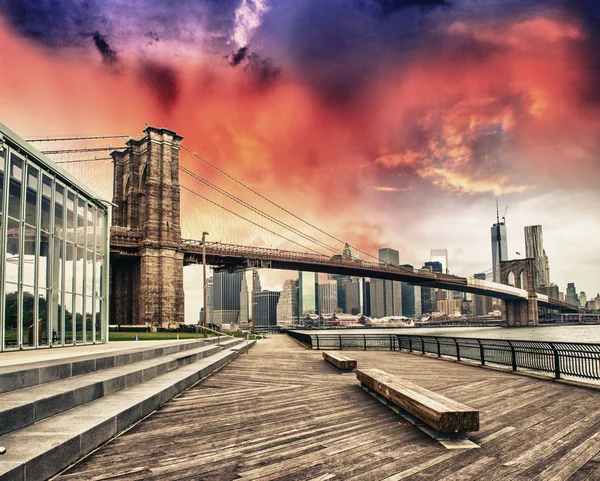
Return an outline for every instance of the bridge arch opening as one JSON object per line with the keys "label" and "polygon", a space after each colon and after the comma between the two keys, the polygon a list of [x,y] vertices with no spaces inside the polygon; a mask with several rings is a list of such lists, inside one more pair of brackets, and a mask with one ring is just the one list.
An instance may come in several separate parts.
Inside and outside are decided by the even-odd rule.
{"label": "bridge arch opening", "polygon": [[507,282],[509,286],[515,286],[515,275],[513,271],[509,271],[508,276],[508,280]]}

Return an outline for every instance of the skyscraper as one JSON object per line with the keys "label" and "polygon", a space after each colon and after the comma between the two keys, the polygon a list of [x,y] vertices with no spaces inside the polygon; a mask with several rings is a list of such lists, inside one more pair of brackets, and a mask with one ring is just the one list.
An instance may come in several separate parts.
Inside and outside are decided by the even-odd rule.
{"label": "skyscraper", "polygon": [[254,295],[254,310],[253,327],[262,327],[275,326],[277,323],[277,306],[280,295],[280,292],[276,291],[270,291],[266,290]]}
{"label": "skyscraper", "polygon": [[294,325],[298,320],[298,280],[288,279],[284,283],[277,305],[277,324],[284,327]]}
{"label": "skyscraper", "polygon": [[[437,309],[437,301],[436,297],[437,289],[429,287],[421,286],[421,305],[422,313],[434,313]],[[424,262],[425,263],[422,269],[432,272],[442,273],[443,267],[441,262],[437,261]]]}
{"label": "skyscraper", "polygon": [[249,326],[249,322],[251,314],[250,295],[248,291],[247,278],[246,273],[244,271],[241,285],[240,296],[240,304],[239,325],[240,329],[248,330]]}
{"label": "skyscraper", "polygon": [[[493,300],[491,297],[478,294],[473,296],[474,311],[472,314],[475,316],[485,316],[489,314],[493,309]],[[478,273],[474,275],[474,279],[486,280],[486,273]]]}
{"label": "skyscraper", "polygon": [[354,279],[350,282],[345,282],[344,286],[346,293],[346,301],[344,311],[346,313],[356,315],[363,312],[362,304],[363,284],[361,279]]}
{"label": "skyscraper", "polygon": [[254,296],[262,291],[260,279],[259,275],[258,270],[254,269],[252,272],[252,288],[251,297],[249,300],[250,309],[249,314],[250,319],[253,319]]}
{"label": "skyscraper", "polygon": [[[371,279],[370,291],[371,311],[371,316],[375,318],[380,318],[390,316],[398,316],[402,315],[402,298],[401,283],[398,281],[394,281],[378,279]],[[391,248],[383,248],[379,250],[379,260],[383,262],[397,266],[399,265],[399,252]]]}
{"label": "skyscraper", "polygon": [[[422,313],[421,298],[421,287],[412,285],[403,281],[401,284],[402,300],[402,315],[408,317],[420,317]],[[405,264],[401,266],[413,269],[413,265]]]}
{"label": "skyscraper", "polygon": [[213,323],[219,326],[223,324],[228,324],[232,325],[238,323],[238,319],[240,310],[240,294],[244,272],[238,272],[216,271],[213,275]]}
{"label": "skyscraper", "polygon": [[318,314],[333,314],[338,306],[338,300],[337,289],[338,283],[334,280],[329,280],[318,285]]}
{"label": "skyscraper", "polygon": [[298,279],[299,287],[299,314],[301,318],[305,317],[308,315],[317,313],[318,305],[318,277],[317,273],[300,271]]}
{"label": "skyscraper", "polygon": [[500,222],[499,215],[496,222],[491,228],[492,263],[493,279],[492,277],[493,282],[500,283],[501,278],[500,273],[500,262],[503,261],[508,260],[508,255],[507,238],[505,221]]}
{"label": "skyscraper", "polygon": [[366,279],[362,279],[363,287],[363,314],[366,316],[371,316],[371,281]]}
{"label": "skyscraper", "polygon": [[524,226],[525,238],[526,258],[534,258],[534,264],[536,272],[536,287],[541,286],[550,286],[550,279],[548,259],[543,246],[543,242],[542,225],[534,225],[532,226]]}
{"label": "skyscraper", "polygon": [[430,249],[430,262],[440,262],[442,265],[442,273],[449,273],[448,256],[447,249]]}
{"label": "skyscraper", "polygon": [[567,286],[565,297],[565,301],[574,304],[579,305],[579,299],[574,283],[568,283]]}

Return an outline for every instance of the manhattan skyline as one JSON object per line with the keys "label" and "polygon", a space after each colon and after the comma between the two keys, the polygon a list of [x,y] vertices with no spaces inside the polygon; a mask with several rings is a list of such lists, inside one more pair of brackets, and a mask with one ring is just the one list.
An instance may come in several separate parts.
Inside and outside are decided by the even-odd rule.
{"label": "manhattan skyline", "polygon": [[[600,236],[598,181],[600,177],[600,81],[599,7],[588,2],[546,1],[403,1],[309,1],[259,0],[187,3],[174,10],[155,0],[127,5],[115,0],[47,5],[25,0],[0,0],[0,58],[6,70],[0,81],[1,121],[24,137],[137,133],[147,124],[169,127],[184,136],[183,144],[282,205],[353,245],[374,254],[383,246],[399,250],[401,262],[419,266],[429,258],[429,249],[447,249],[452,273],[468,276],[491,268],[489,230],[495,219],[495,200],[509,207],[506,219],[509,259],[524,251],[523,227],[542,224],[551,280],[564,292],[569,281],[590,295],[598,290],[596,270],[600,259],[594,240]],[[261,273],[265,289],[279,289],[290,273]],[[181,219],[184,235],[196,238],[204,228],[196,218]],[[181,157],[186,168],[198,166],[190,155]],[[220,240],[208,225],[212,241]]]}

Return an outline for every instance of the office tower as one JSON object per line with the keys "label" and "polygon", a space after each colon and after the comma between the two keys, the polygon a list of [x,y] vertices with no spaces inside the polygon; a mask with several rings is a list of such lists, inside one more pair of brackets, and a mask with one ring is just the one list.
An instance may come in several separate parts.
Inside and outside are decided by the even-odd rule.
{"label": "office tower", "polygon": [[457,313],[461,313],[461,301],[453,299],[446,299],[437,301],[437,311],[443,313],[444,313],[448,316],[452,316]]}
{"label": "office tower", "polygon": [[344,287],[346,294],[346,301],[344,311],[346,313],[354,315],[357,315],[363,312],[362,307],[362,290],[363,288],[362,279],[357,279],[350,282],[344,282]]}
{"label": "office tower", "polygon": [[247,279],[246,272],[244,272],[243,275],[240,293],[240,304],[239,325],[240,329],[247,330],[249,327],[249,323],[251,314],[250,295],[248,289]]}
{"label": "office tower", "polygon": [[351,251],[348,243],[345,243],[345,246],[342,255],[342,257],[347,259],[351,259],[352,257]]}
{"label": "office tower", "polygon": [[277,325],[277,306],[280,295],[280,292],[265,290],[254,295],[254,315],[253,324],[254,328],[273,326]]}
{"label": "office tower", "polygon": [[334,280],[329,280],[318,284],[318,314],[333,314],[336,310],[338,306],[337,282]]}
{"label": "office tower", "polygon": [[441,262],[437,261],[428,261],[430,262],[425,262],[423,267],[422,268],[430,271],[434,273],[443,273],[443,265]]}
{"label": "office tower", "polygon": [[[412,285],[403,281],[401,284],[402,300],[402,315],[408,317],[420,317],[422,312],[421,299],[421,287]],[[413,265],[405,264],[400,267],[403,267],[413,269]]]}
{"label": "office tower", "polygon": [[442,273],[449,273],[448,256],[447,249],[430,249],[430,262],[440,262],[442,265]]}
{"label": "office tower", "polygon": [[[421,286],[421,307],[422,313],[432,313],[437,311],[437,304],[436,297],[438,289],[429,287]],[[443,269],[442,263],[438,261],[429,261],[424,264],[422,268],[424,270],[428,270],[435,273],[441,273]]]}
{"label": "office tower", "polygon": [[580,307],[586,307],[587,299],[586,293],[583,291],[581,291],[579,295],[579,303]]}
{"label": "office tower", "polygon": [[233,325],[239,323],[240,303],[240,294],[244,272],[238,272],[216,271],[213,275],[213,323],[219,326],[226,324]]}
{"label": "office tower", "polygon": [[574,283],[568,283],[567,286],[565,297],[565,301],[574,304],[579,305],[579,300]]}
{"label": "office tower", "polygon": [[371,300],[370,296],[371,290],[371,281],[366,279],[362,279],[363,289],[363,315],[367,316],[371,316]]}
{"label": "office tower", "polygon": [[385,293],[384,289],[385,281],[380,279],[371,278],[370,285],[370,299],[371,317],[376,318],[382,318],[386,316],[385,309]]}
{"label": "office tower", "polygon": [[206,319],[206,325],[214,324],[214,317],[213,294],[213,277],[209,277],[207,280],[207,306],[205,310],[207,316]]}
{"label": "office tower", "polygon": [[378,251],[378,256],[380,261],[397,266],[399,265],[399,251],[391,248],[380,248]]}
{"label": "office tower", "polygon": [[536,287],[541,286],[549,286],[550,284],[549,266],[547,256],[543,247],[542,225],[535,225],[533,226],[524,226],[525,236],[526,258],[534,258],[534,264],[536,272]]}
{"label": "office tower", "polygon": [[337,294],[336,307],[345,312],[346,296],[345,283],[353,281],[351,276],[336,274],[328,274],[328,280],[337,282]]}
{"label": "office tower", "polygon": [[299,287],[299,309],[300,317],[303,318],[310,314],[314,314],[317,313],[318,305],[318,277],[317,273],[300,271],[298,279]]}
{"label": "office tower", "polygon": [[277,325],[284,327],[288,327],[298,322],[298,280],[288,279],[284,283],[277,305]]}
{"label": "office tower", "polygon": [[259,275],[258,270],[254,269],[252,276],[252,290],[251,297],[249,301],[250,308],[249,317],[251,319],[253,319],[254,295],[262,291],[260,279]]}
{"label": "office tower", "polygon": [[500,266],[500,262],[508,260],[508,253],[507,240],[506,227],[504,219],[501,222],[498,215],[497,222],[491,228],[492,263],[492,278],[493,282],[500,283],[501,279]]}
{"label": "office tower", "polygon": [[[491,297],[478,294],[473,296],[473,300],[474,308],[471,315],[478,316],[487,316],[493,309],[493,300]],[[486,280],[486,273],[478,273],[474,275],[474,279]]]}

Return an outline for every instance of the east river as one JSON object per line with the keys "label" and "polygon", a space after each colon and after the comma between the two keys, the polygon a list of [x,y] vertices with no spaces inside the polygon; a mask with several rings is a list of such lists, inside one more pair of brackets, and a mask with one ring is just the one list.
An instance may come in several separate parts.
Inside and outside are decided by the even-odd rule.
{"label": "east river", "polygon": [[428,328],[388,328],[348,329],[308,330],[302,332],[315,334],[319,333],[336,334],[380,334],[389,333],[411,335],[436,335],[443,336],[494,339],[507,339],[575,342],[600,343],[600,325],[553,325],[540,327],[518,328],[484,327],[450,327]]}

